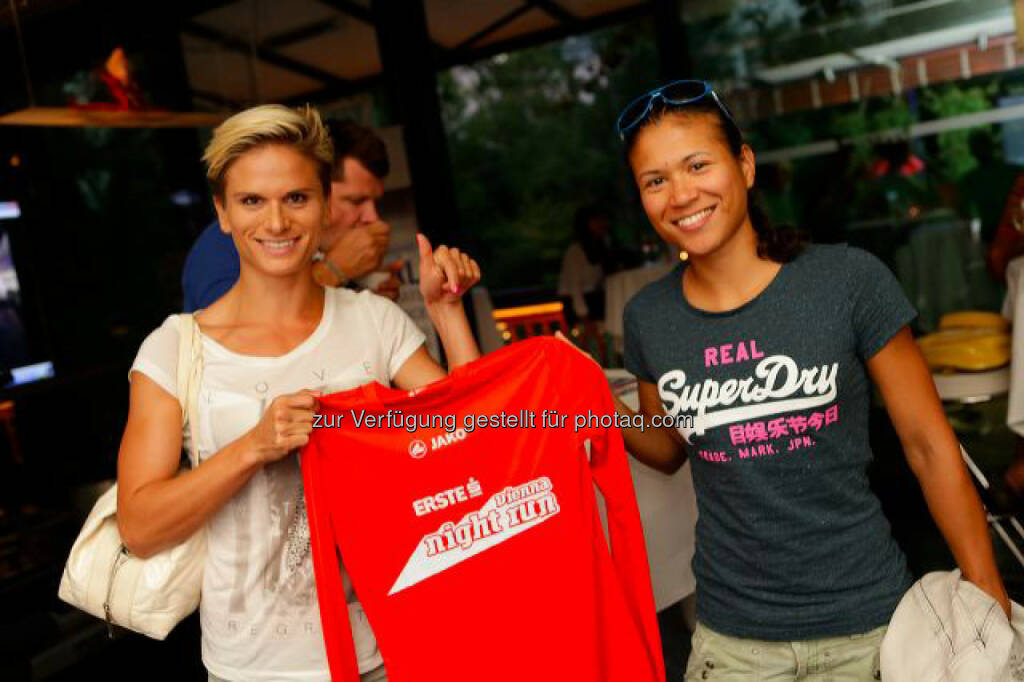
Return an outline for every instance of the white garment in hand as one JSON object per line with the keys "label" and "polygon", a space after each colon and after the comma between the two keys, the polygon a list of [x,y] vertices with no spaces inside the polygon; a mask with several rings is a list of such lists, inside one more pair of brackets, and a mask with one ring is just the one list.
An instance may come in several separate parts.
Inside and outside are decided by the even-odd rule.
{"label": "white garment in hand", "polygon": [[1008,620],[996,601],[973,584],[961,578],[960,570],[929,573],[913,585],[898,605],[881,646],[881,671],[883,680],[918,682],[1024,682],[1024,608],[1012,602],[1012,619]]}

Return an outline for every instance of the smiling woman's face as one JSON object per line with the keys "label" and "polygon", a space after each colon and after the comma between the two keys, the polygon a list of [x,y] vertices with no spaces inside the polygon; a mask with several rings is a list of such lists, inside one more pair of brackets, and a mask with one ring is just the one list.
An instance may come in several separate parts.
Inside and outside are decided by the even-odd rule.
{"label": "smiling woman's face", "polygon": [[663,240],[696,257],[713,253],[745,227],[752,228],[747,210],[747,193],[754,181],[754,159],[749,147],[745,146],[739,158],[731,152],[714,114],[668,114],[638,132],[628,157],[645,211],[653,227]]}
{"label": "smiling woman's face", "polygon": [[225,175],[223,198],[215,197],[215,204],[222,230],[232,235],[243,267],[253,267],[268,274],[291,274],[311,266],[326,216],[326,204],[316,162],[285,144],[268,144],[249,150],[230,165]]}

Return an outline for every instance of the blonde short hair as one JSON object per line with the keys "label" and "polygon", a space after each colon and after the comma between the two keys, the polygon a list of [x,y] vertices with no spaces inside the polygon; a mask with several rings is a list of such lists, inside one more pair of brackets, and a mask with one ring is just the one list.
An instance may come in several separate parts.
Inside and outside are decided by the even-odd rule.
{"label": "blonde short hair", "polygon": [[325,196],[329,193],[333,166],[333,144],[317,110],[307,105],[296,110],[280,105],[272,104],[250,108],[232,116],[215,129],[211,140],[205,150],[202,158],[207,166],[207,176],[214,195],[223,198],[226,174],[231,164],[248,151],[267,144],[281,144],[290,146],[315,161],[318,166],[318,174]]}

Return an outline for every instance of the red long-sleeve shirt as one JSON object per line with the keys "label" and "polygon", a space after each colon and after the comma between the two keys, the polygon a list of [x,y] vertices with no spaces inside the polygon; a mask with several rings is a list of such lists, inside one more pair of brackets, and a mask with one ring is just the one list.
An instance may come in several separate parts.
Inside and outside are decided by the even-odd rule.
{"label": "red long-sleeve shirt", "polygon": [[[507,680],[587,680],[617,682],[663,682],[664,670],[642,531],[621,436],[616,428],[602,428],[596,417],[615,414],[612,399],[601,369],[563,342],[548,338],[520,342],[456,370],[447,378],[417,391],[397,391],[375,384],[322,398],[320,424],[303,452],[302,465],[322,623],[332,677],[337,682],[356,682],[358,677],[338,561],[338,550],[376,636],[391,682]],[[596,512],[594,482],[607,502],[611,553]],[[429,421],[433,415],[437,426],[405,430],[410,418]],[[577,430],[576,415],[596,416]],[[465,428],[468,415],[477,428]],[[369,425],[371,415],[384,423]]]}

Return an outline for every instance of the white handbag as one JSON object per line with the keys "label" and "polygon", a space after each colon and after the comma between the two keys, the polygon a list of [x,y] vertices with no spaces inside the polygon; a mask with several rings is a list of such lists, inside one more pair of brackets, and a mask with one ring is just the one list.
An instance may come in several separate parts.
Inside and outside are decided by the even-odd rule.
{"label": "white handbag", "polygon": [[[117,488],[116,484],[98,499],[73,545],[61,579],[58,595],[62,600],[107,622],[112,636],[115,625],[161,640],[182,620],[196,609],[199,603],[206,549],[206,532],[204,528],[182,543],[146,559],[141,559],[130,554],[121,542],[116,519]],[[201,337],[192,314],[177,315],[179,326],[179,347],[177,387],[183,422],[188,425],[193,453],[198,452],[195,413],[196,398],[203,367]],[[191,466],[197,467],[197,457],[189,457]]]}

